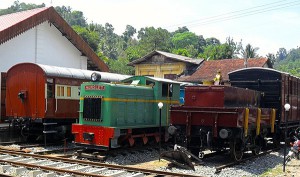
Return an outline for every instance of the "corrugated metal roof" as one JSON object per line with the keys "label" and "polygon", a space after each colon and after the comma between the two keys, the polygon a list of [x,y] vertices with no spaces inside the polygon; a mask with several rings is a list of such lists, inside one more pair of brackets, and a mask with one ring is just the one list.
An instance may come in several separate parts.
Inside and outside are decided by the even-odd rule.
{"label": "corrugated metal roof", "polygon": [[204,60],[202,59],[195,59],[184,56],[179,55],[166,52],[156,50],[154,51],[153,51],[145,56],[139,59],[137,59],[133,61],[128,64],[129,65],[133,66],[133,65],[141,63],[141,62],[146,60],[156,54],[160,54],[165,56],[171,59],[187,63],[196,64],[194,65],[198,65]]}
{"label": "corrugated metal roof", "polygon": [[39,8],[0,16],[0,44],[4,43],[11,39],[40,24],[47,21],[54,25],[75,47],[81,52],[83,56],[87,56],[88,60],[88,68],[94,70],[109,71],[108,67],[95,53],[91,48],[67,23],[55,10],[53,7],[42,7],[44,8]]}
{"label": "corrugated metal roof", "polygon": [[185,62],[196,64],[200,64],[203,60],[204,59],[195,59],[188,57],[180,55],[170,53],[161,51],[157,51],[157,53],[159,53],[167,57],[178,60]]}

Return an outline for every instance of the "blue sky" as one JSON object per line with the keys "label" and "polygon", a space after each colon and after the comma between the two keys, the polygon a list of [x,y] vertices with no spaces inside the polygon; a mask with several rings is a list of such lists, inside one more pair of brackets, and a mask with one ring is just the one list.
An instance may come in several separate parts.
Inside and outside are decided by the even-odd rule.
{"label": "blue sky", "polygon": [[[182,26],[187,26],[190,30],[198,35],[203,35],[204,38],[215,37],[224,42],[228,36],[232,37],[236,42],[242,40],[244,46],[249,43],[255,47],[259,47],[258,53],[263,57],[268,53],[276,53],[281,46],[288,50],[300,46],[300,0],[203,0],[108,0],[19,0],[20,2],[40,4],[44,3],[48,6],[58,6],[64,5],[69,6],[74,10],[82,11],[89,22],[92,21],[103,25],[107,22],[113,25],[117,34],[123,33],[127,24],[131,25],[138,30],[142,27],[153,26],[156,28],[161,27],[171,32]],[[0,9],[6,8],[13,4],[14,0],[1,0]]]}

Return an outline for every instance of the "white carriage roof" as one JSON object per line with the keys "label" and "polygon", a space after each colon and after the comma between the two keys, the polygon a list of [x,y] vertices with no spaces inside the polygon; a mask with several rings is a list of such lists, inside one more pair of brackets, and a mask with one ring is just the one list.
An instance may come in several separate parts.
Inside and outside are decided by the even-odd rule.
{"label": "white carriage roof", "polygon": [[54,77],[59,77],[70,78],[86,80],[90,80],[91,76],[92,73],[96,72],[101,75],[101,77],[100,81],[107,82],[115,82],[120,81],[129,77],[131,77],[132,76],[119,74],[113,73],[103,72],[87,70],[84,70],[72,68],[62,67],[39,64],[35,64],[38,65],[44,71],[47,76]]}

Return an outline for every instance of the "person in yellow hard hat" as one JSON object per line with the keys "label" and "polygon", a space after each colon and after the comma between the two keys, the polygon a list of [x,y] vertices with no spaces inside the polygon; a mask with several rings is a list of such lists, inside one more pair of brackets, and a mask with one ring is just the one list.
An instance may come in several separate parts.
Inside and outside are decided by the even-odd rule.
{"label": "person in yellow hard hat", "polygon": [[214,85],[221,85],[222,79],[221,71],[219,69],[214,79]]}

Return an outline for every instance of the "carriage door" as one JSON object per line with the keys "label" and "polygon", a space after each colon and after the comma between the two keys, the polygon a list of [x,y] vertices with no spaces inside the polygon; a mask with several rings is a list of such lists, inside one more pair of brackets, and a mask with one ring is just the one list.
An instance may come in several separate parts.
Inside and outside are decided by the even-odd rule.
{"label": "carriage door", "polygon": [[54,85],[54,79],[52,78],[47,78],[46,84],[45,87],[45,101],[46,105],[45,106],[45,110],[46,116],[44,117],[54,117],[55,105],[56,107],[55,103],[54,92],[55,94]]}

